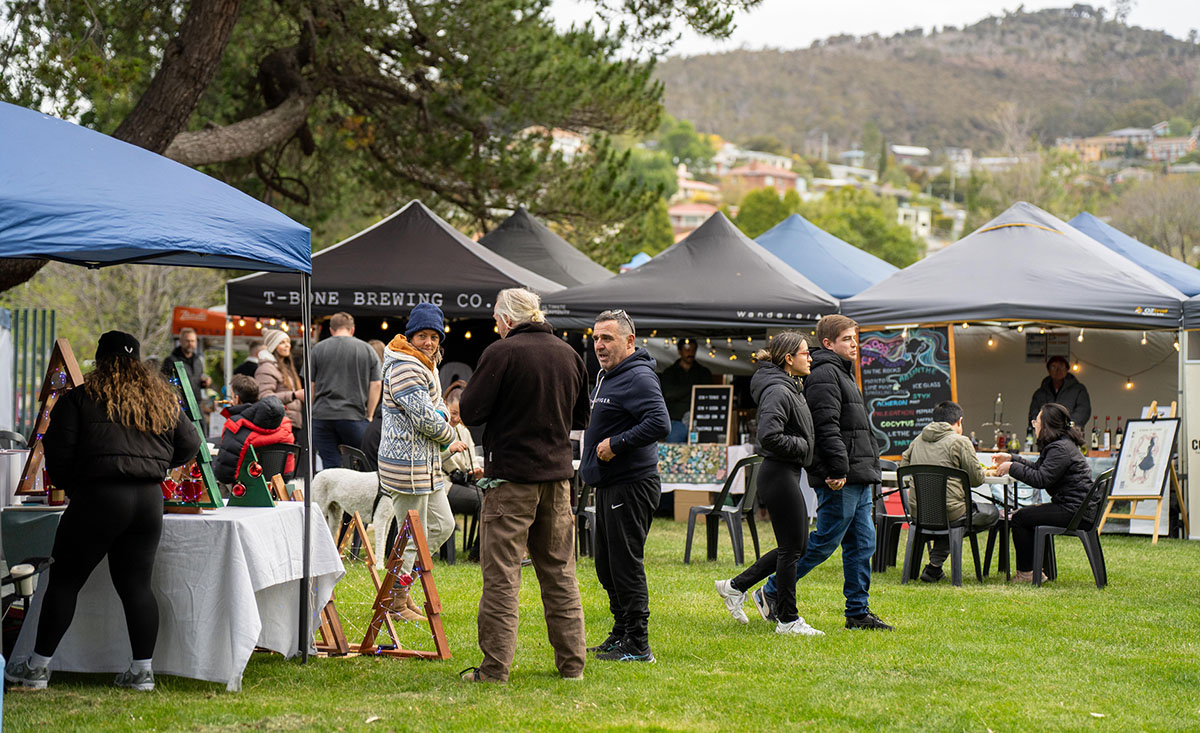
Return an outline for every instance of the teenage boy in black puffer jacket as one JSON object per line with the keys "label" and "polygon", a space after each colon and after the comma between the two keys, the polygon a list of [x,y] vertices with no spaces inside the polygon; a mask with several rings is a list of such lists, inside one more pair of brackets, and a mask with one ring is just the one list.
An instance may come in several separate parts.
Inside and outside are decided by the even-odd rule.
{"label": "teenage boy in black puffer jacket", "polygon": [[[855,379],[854,365],[858,358],[857,322],[840,314],[822,317],[817,327],[817,336],[823,348],[814,350],[811,373],[805,380],[804,394],[813,418],[816,445],[813,463],[808,469],[809,481],[818,498],[817,527],[796,567],[798,579],[829,558],[840,543],[843,557],[846,629],[892,630],[869,610],[870,562],[876,543],[872,512],[872,485],[880,480],[877,452],[863,398]],[[771,613],[770,599],[775,593],[774,575],[764,588],[752,595],[756,605],[765,618]]]}

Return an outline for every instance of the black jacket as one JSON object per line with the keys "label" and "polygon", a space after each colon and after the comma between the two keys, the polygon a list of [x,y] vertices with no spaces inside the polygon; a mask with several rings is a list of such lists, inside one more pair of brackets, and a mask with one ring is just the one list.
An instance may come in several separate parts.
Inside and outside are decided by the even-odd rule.
{"label": "black jacket", "polygon": [[1055,392],[1052,379],[1048,376],[1043,379],[1041,386],[1035,392],[1031,400],[1028,419],[1031,423],[1046,403],[1058,403],[1065,407],[1071,415],[1071,419],[1081,432],[1085,430],[1087,422],[1092,418],[1090,398],[1087,388],[1071,374],[1067,374],[1061,388]]}
{"label": "black jacket", "polygon": [[873,483],[879,481],[878,450],[872,434],[863,398],[853,375],[853,365],[827,348],[812,349],[813,361],[811,373],[805,380],[804,392],[813,420],[816,444],[813,462],[808,468],[810,485],[815,488],[827,488],[824,480],[845,478],[848,483]]}
{"label": "black jacket", "polygon": [[220,440],[219,451],[213,463],[213,469],[216,480],[225,483],[233,483],[243,460],[247,443],[257,446],[293,442],[293,433],[282,402],[276,396],[270,395],[256,402],[228,406],[222,413],[227,419]]}
{"label": "black jacket", "polygon": [[485,477],[527,483],[567,480],[574,475],[570,430],[586,428],[589,410],[587,377],[583,360],[577,352],[555,335],[551,326],[545,323],[524,323],[513,328],[506,337],[489,345],[482,354],[473,375],[461,396],[460,413],[462,421],[469,426],[484,425]]}
{"label": "black jacket", "polygon": [[161,363],[161,371],[170,379],[177,376],[174,365],[177,361],[182,363],[189,377],[192,391],[198,407],[201,400],[201,380],[204,374],[204,359],[197,350],[189,357],[184,356],[181,347],[177,346]]}
{"label": "black jacket", "polygon": [[693,389],[694,385],[710,384],[712,380],[712,372],[698,362],[693,362],[692,368],[685,370],[681,365],[680,360],[676,360],[673,364],[667,367],[659,376],[662,394],[670,416],[671,420],[681,420],[683,415],[690,410]]}
{"label": "black jacket", "polygon": [[[670,433],[670,420],[654,367],[655,362],[644,348],[639,348],[610,371],[601,371],[593,394],[590,421],[585,435],[579,475],[584,482],[598,488],[637,481],[658,475],[658,454],[657,443]],[[607,437],[616,456],[608,462],[599,461],[595,447]]]}
{"label": "black jacket", "polygon": [[[1032,487],[1046,490],[1051,496],[1051,502],[1073,513],[1081,506],[1093,484],[1090,468],[1079,447],[1069,437],[1062,437],[1042,448],[1035,464],[1017,455],[1013,456],[1010,474],[1016,479]],[[1085,518],[1093,522],[1096,515],[1094,506],[1088,510]]]}
{"label": "black jacket", "polygon": [[51,412],[51,423],[43,438],[46,466],[53,484],[67,492],[68,496],[93,484],[159,482],[165,478],[169,469],[182,465],[195,458],[201,443],[200,434],[181,409],[175,428],[165,433],[157,435],[139,431],[113,422],[108,418],[105,405],[90,398],[82,388],[74,388],[61,397]]}
{"label": "black jacket", "polygon": [[814,429],[813,420],[798,380],[788,375],[785,370],[770,362],[761,362],[751,381],[751,393],[757,405],[757,453],[761,456],[806,466],[812,462],[814,451]]}

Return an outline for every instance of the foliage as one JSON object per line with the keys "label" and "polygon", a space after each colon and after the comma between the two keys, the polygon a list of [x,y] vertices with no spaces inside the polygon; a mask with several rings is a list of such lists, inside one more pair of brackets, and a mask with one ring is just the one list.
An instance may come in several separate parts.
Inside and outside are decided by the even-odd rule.
{"label": "foliage", "polygon": [[[1046,210],[1064,221],[1083,211],[1103,210],[1114,195],[1104,180],[1088,170],[1075,153],[1056,149],[1036,151],[1023,157],[1021,162],[1008,169],[991,173],[976,171],[972,173],[973,181],[968,183],[968,215],[966,230],[971,231],[993,218],[1017,201],[1026,201]],[[978,180],[977,189],[973,180]]]}
{"label": "foliage", "polygon": [[1169,119],[1169,124],[1168,135],[1172,137],[1184,137],[1190,134],[1193,125],[1186,117],[1176,116]]}
{"label": "foliage", "polygon": [[829,233],[900,268],[907,267],[924,255],[924,245],[908,228],[897,223],[897,206],[894,199],[878,196],[868,191],[844,187],[828,192],[822,197],[801,206],[799,213],[814,224]]}
{"label": "foliage", "polygon": [[1112,225],[1137,240],[1193,265],[1200,263],[1200,194],[1200,176],[1167,176],[1134,184],[1108,212]]}
{"label": "foliage", "polygon": [[[898,567],[872,576],[871,609],[897,628],[893,633],[843,631],[842,565],[837,553],[798,582],[799,611],[825,637],[783,639],[747,605],[750,625],[735,624],[713,590],[713,581],[745,570],[732,564],[727,536],[721,535],[717,562],[703,562],[703,527],[698,527],[692,565],[681,563],[687,525],[655,517],[646,548],[655,665],[587,662],[583,684],[563,682],[555,671],[533,570],[525,569],[519,596],[521,618],[513,674],[508,685],[464,685],[454,673],[480,661],[475,629],[481,570],[473,563],[435,564],[434,575],[444,610],[443,620],[453,658],[444,662],[364,657],[310,660],[305,666],[276,654],[253,654],[240,693],[226,693],[219,684],[160,675],[153,695],[114,689],[111,675],[54,674],[47,692],[4,696],[5,729],[22,730],[578,730],[605,729],[728,730],[732,721],[752,721],[755,730],[861,731],[866,730],[1181,730],[1193,728],[1200,679],[1193,651],[1200,612],[1187,579],[1200,561],[1200,543],[1166,539],[1151,547],[1148,537],[1102,536],[1111,585],[1100,591],[1094,586],[1079,541],[1069,538],[1056,543],[1059,579],[1040,588],[1005,583],[995,570],[979,585],[968,571],[962,587],[899,582]],[[589,644],[598,643],[610,629],[609,599],[597,580],[593,560],[581,555],[577,569]],[[370,588],[370,580],[357,564],[347,563],[348,575],[338,587],[343,622],[364,619],[369,610],[342,602],[349,588]]]}
{"label": "foliage", "polygon": [[773,134],[759,134],[746,139],[742,144],[743,149],[775,154],[784,155],[788,152],[786,147],[782,141]]}
{"label": "foliage", "polygon": [[742,199],[734,223],[747,237],[756,238],[796,211],[787,205],[773,186],[751,190]]}
{"label": "foliage", "polygon": [[708,137],[698,134],[692,123],[686,120],[674,118],[665,114],[658,128],[657,137],[658,146],[668,157],[672,164],[684,163],[690,170],[706,169],[712,165],[712,158],[716,151]]}
{"label": "foliage", "polygon": [[621,185],[633,190],[653,190],[668,198],[677,191],[678,183],[676,168],[666,153],[660,150],[652,150],[642,147],[633,147],[630,152],[630,159],[626,170],[621,179]]}
{"label": "foliage", "polygon": [[[1047,146],[1061,136],[1099,135],[1130,123],[1147,126],[1177,115],[1193,121],[1200,117],[1200,94],[1195,85],[1200,45],[1069,9],[1048,9],[1035,12],[1016,11],[962,28],[945,28],[926,34],[869,35],[814,43],[812,48],[792,51],[742,49],[720,54],[666,59],[655,72],[666,85],[665,105],[672,114],[695,121],[698,127],[737,141],[760,135],[774,135],[793,151],[820,143],[824,134],[834,149],[845,149],[858,141],[868,156],[868,167],[877,168],[880,145],[869,125],[873,122],[891,142],[939,147],[949,145],[987,151],[1000,149],[1006,140],[991,117],[1002,103],[1018,100],[1028,136]],[[728,104],[726,90],[738,89],[739,105]]]}
{"label": "foliage", "polygon": [[652,208],[641,217],[627,224],[615,239],[614,245],[603,253],[597,253],[600,258],[597,262],[614,270],[640,252],[653,256],[664,250],[674,243],[674,232],[669,215],[666,199],[659,199]]}

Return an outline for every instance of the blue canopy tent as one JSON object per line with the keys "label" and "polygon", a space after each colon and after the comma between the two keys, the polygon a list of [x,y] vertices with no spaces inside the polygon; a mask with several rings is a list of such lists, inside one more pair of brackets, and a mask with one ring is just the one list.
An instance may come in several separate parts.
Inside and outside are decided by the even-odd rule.
{"label": "blue canopy tent", "polygon": [[851,297],[897,272],[898,268],[826,232],[798,214],[793,214],[754,240],[834,297],[841,299]]}
{"label": "blue canopy tent", "polygon": [[1187,296],[1194,296],[1200,294],[1200,269],[1191,266],[1163,252],[1144,244],[1106,223],[1088,212],[1082,212],[1067,223],[1108,248],[1134,262],[1165,282],[1174,286]]}
{"label": "blue canopy tent", "polygon": [[[0,103],[0,257],[50,260],[96,268],[120,264],[139,263],[192,267],[262,270],[299,273],[305,304],[309,303],[311,252],[309,230],[267,205],[215,179],[152,152],[62,120],[10,104]],[[300,607],[299,650],[306,661],[309,647],[310,501],[306,491]],[[304,307],[305,373],[312,373],[308,363],[311,311]],[[312,455],[305,463],[305,479],[311,485]]]}

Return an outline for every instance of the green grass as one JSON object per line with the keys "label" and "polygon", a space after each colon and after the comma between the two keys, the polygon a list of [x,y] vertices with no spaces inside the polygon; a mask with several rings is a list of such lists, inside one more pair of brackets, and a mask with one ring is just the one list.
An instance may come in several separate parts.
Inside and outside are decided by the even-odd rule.
{"label": "green grass", "polygon": [[[900,585],[897,568],[873,577],[872,610],[897,627],[894,633],[844,631],[840,556],[836,555],[797,585],[800,614],[828,635],[822,638],[778,638],[748,603],[749,627],[734,623],[713,590],[712,580],[735,574],[725,537],[719,562],[682,564],[685,525],[658,519],[652,530],[647,550],[655,665],[589,662],[582,684],[560,680],[553,665],[532,568],[525,569],[519,647],[509,685],[471,685],[458,681],[456,671],[479,662],[474,629],[480,582],[478,565],[436,566],[435,575],[446,609],[444,621],[454,659],[444,662],[376,658],[314,659],[306,666],[268,654],[255,654],[245,671],[243,692],[227,693],[222,685],[164,676],[150,695],[113,689],[110,676],[55,674],[48,692],[10,691],[4,698],[5,730],[462,730],[531,729],[842,730],[889,729],[1011,731],[1054,729],[1121,731],[1200,728],[1200,606],[1195,602],[1200,543],[1130,537],[1104,537],[1111,585],[1102,591],[1094,586],[1079,541],[1058,541],[1060,580],[1041,589],[1011,586],[993,576],[982,587],[968,579],[960,590],[948,583]],[[611,620],[590,559],[578,563],[590,644],[605,637]],[[347,587],[344,616],[356,616]],[[351,581],[365,582],[360,570]]]}

